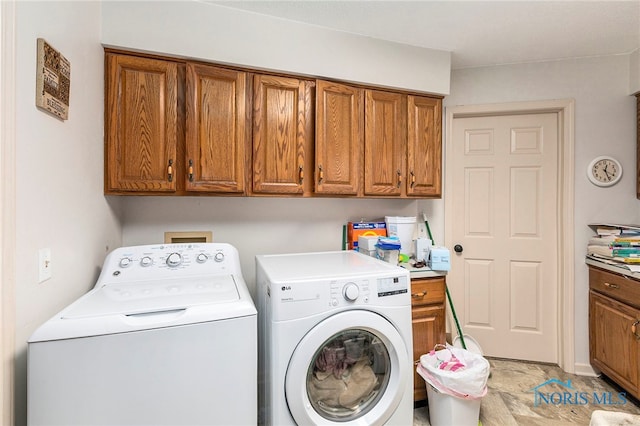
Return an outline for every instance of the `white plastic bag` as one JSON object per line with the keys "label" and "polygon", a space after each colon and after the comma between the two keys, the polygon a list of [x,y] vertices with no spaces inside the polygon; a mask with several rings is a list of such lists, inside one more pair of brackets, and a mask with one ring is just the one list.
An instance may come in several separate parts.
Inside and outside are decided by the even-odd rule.
{"label": "white plastic bag", "polygon": [[[482,356],[464,349],[451,346],[437,345],[436,348],[440,347],[444,349],[434,350],[421,356],[417,369],[418,374],[439,391],[463,399],[479,399],[487,394],[487,382],[490,370],[489,362]],[[453,362],[464,366],[452,369],[446,367]]]}

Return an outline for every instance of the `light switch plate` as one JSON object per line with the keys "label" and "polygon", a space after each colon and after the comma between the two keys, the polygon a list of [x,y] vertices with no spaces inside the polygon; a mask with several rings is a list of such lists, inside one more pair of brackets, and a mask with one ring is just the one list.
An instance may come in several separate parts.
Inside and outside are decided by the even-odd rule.
{"label": "light switch plate", "polygon": [[52,277],[52,273],[51,252],[49,248],[44,248],[39,250],[38,254],[39,260],[38,266],[39,274],[39,284],[51,278]]}

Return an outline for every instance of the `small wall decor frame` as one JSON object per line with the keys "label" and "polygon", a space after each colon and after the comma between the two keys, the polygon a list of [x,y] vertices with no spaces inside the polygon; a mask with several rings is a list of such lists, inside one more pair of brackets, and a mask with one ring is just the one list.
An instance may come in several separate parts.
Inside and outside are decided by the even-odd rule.
{"label": "small wall decor frame", "polygon": [[36,85],[36,106],[41,109],[63,120],[68,118],[70,91],[70,82],[71,66],[69,61],[61,54],[42,38],[37,38],[37,62]]}

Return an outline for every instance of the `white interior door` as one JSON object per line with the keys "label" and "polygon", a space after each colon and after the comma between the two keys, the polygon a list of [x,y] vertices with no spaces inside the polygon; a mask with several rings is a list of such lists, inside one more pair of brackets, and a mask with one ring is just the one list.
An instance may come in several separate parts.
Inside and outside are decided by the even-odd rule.
{"label": "white interior door", "polygon": [[452,167],[448,193],[452,195],[450,217],[453,223],[450,243],[461,245],[462,253],[452,252],[452,267],[447,280],[463,330],[479,342],[485,355],[554,363],[558,362],[557,334],[558,324],[558,157],[558,113],[541,113],[478,117],[454,118],[447,167]]}

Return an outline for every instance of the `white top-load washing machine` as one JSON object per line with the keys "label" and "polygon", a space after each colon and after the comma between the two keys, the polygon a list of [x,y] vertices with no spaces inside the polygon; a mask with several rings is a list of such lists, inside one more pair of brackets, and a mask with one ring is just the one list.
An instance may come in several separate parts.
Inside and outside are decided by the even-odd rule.
{"label": "white top-load washing machine", "polygon": [[257,313],[241,273],[238,252],[232,245],[220,243],[196,243],[192,244],[164,244],[118,248],[108,255],[95,287],[37,329],[28,341],[28,425],[248,425],[257,423]]}
{"label": "white top-load washing machine", "polygon": [[312,424],[337,425],[411,425],[413,421],[413,390],[412,331],[409,271],[353,251],[256,256],[259,327],[259,420],[266,425],[308,425]]}

